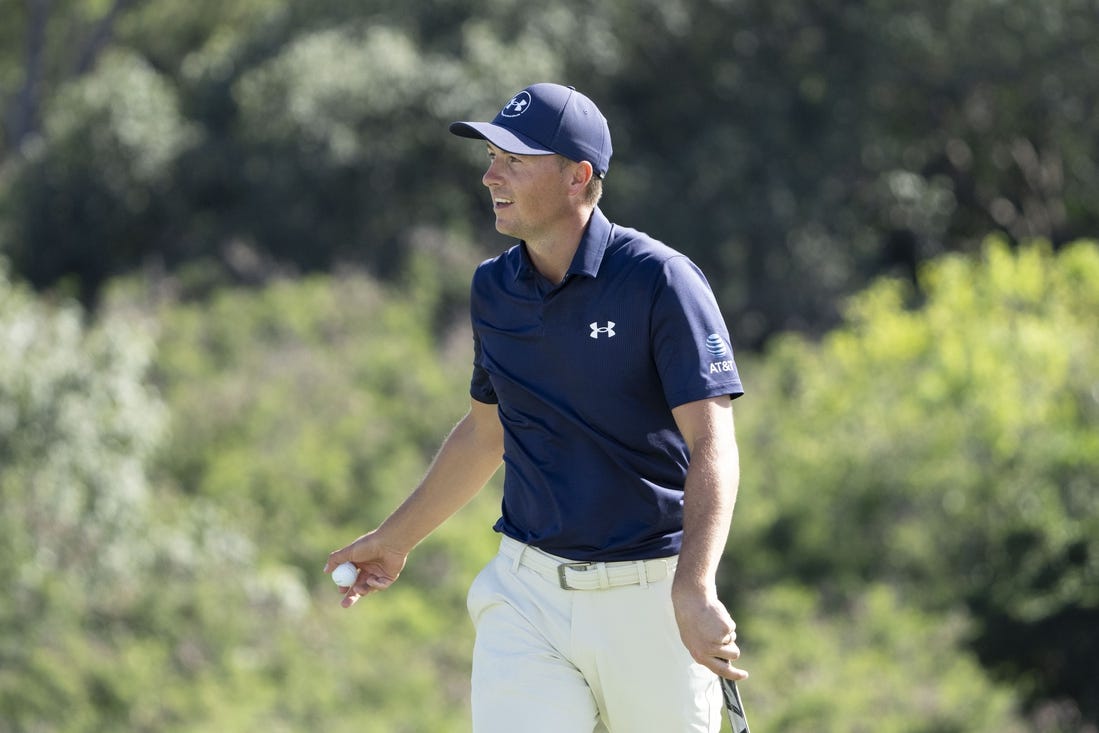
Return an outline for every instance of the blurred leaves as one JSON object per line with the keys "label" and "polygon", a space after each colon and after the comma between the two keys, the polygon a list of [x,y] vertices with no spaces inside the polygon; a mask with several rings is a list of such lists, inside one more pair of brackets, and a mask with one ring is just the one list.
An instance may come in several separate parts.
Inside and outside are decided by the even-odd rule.
{"label": "blurred leaves", "polygon": [[[256,290],[219,289],[201,303],[181,299],[176,278],[117,280],[92,321],[77,305],[50,303],[4,278],[0,291],[0,499],[0,567],[13,582],[0,616],[8,633],[0,647],[0,709],[16,730],[423,730],[468,731],[468,668],[473,636],[464,608],[467,585],[494,549],[499,493],[496,483],[417,549],[398,586],[345,612],[320,568],[326,554],[385,516],[419,478],[443,435],[467,407],[469,326],[438,320],[451,280],[427,237],[411,268],[416,276],[395,289],[358,272],[272,281]],[[1096,539],[1096,298],[1099,291],[1099,246],[1081,241],[1055,255],[1046,243],[1027,244],[1016,253],[993,238],[980,259],[947,256],[924,268],[918,288],[899,280],[880,280],[849,302],[845,323],[819,344],[791,335],[741,366],[754,387],[737,412],[745,478],[720,588],[738,622],[751,679],[744,687],[756,726],[787,730],[1080,731],[1094,719],[1094,649],[1089,640],[1099,612]]]}
{"label": "blurred leaves", "polygon": [[[471,352],[468,328],[457,327],[445,351],[434,348],[433,320],[444,277],[429,277],[410,300],[397,297],[363,275],[277,283],[257,292],[225,292],[204,306],[172,302],[171,283],[119,282],[91,327],[79,306],[40,303],[26,287],[0,280],[0,570],[11,580],[7,601],[0,606],[0,718],[3,730],[298,730],[319,725],[331,731],[468,730],[465,706],[472,629],[464,617],[465,590],[474,572],[494,551],[493,522],[500,495],[489,489],[466,510],[467,524],[443,530],[416,550],[415,563],[398,588],[349,612],[339,609],[335,589],[320,571],[326,553],[381,516],[422,473],[439,441],[468,403],[465,368]],[[427,260],[418,270],[426,277],[434,265]]]}
{"label": "blurred leaves", "polygon": [[95,73],[63,88],[46,107],[43,135],[24,144],[25,159],[2,211],[12,214],[10,252],[16,269],[33,281],[52,280],[69,273],[77,277],[73,294],[90,300],[105,277],[139,263],[159,241],[149,231],[165,227],[165,198],[172,184],[175,163],[183,152],[200,142],[202,129],[182,118],[174,87],[141,58],[120,51],[105,58]]}
{"label": "blurred leaves", "polygon": [[94,76],[64,88],[52,101],[44,123],[44,140],[48,140],[57,166],[93,171],[111,193],[137,211],[143,205],[140,196],[168,178],[171,164],[185,148],[196,142],[197,128],[182,119],[173,86],[138,56],[118,54],[104,58]]}
{"label": "blurred leaves", "polygon": [[[1093,719],[1097,703],[1084,681],[1099,674],[1086,628],[1099,622],[1099,492],[1099,397],[1096,307],[1099,290],[1099,250],[1094,243],[1077,243],[1054,258],[1047,244],[1028,244],[1015,256],[1001,241],[991,240],[980,261],[950,255],[927,266],[921,276],[922,300],[911,308],[912,289],[899,281],[880,281],[850,302],[846,324],[817,345],[792,336],[779,341],[755,374],[761,390],[742,410],[747,486],[766,487],[767,499],[747,496],[737,524],[744,555],[737,555],[738,577],[765,586],[773,576],[792,574],[828,597],[846,598],[869,581],[889,582],[907,600],[926,611],[963,610],[976,620],[971,636],[984,664],[1032,684],[1035,695],[1072,696]],[[1054,651],[1042,630],[1050,627],[1078,641]]]}
{"label": "blurred leaves", "polygon": [[[397,299],[366,277],[351,274],[332,280],[321,278],[278,282],[256,293],[224,291],[207,304],[172,307],[163,314],[157,380],[175,409],[172,449],[164,455],[164,470],[180,487],[232,508],[252,532],[296,539],[281,549],[281,558],[311,569],[330,550],[332,526],[351,532],[379,519],[417,479],[445,433],[469,404],[464,381],[472,340],[452,336],[452,352],[437,354],[433,343],[435,277],[410,292],[411,300]],[[319,536],[300,535],[305,527]]]}
{"label": "blurred leaves", "polygon": [[468,400],[467,278],[477,261],[501,249],[479,182],[484,150],[445,134],[450,120],[488,118],[514,90],[540,79],[575,85],[599,101],[613,128],[615,153],[603,205],[610,217],[664,239],[703,265],[729,319],[750,394],[737,406],[745,479],[721,586],[742,628],[753,722],[778,730],[1094,730],[1099,573],[1097,485],[1099,250],[1089,241],[1099,225],[1097,9],[1093,0],[823,3],[800,0],[572,0],[537,6],[518,0],[55,1],[15,3],[0,26],[0,249],[11,265],[0,277],[0,567],[12,586],[0,610],[0,728],[16,731],[398,730],[466,731],[470,629],[464,614],[465,587],[492,550],[499,495],[492,487],[418,549],[399,586],[344,613],[319,568],[326,554],[385,515],[417,479]]}
{"label": "blurred leaves", "polygon": [[[156,496],[148,474],[149,463],[165,432],[166,406],[144,379],[154,351],[149,322],[110,317],[86,328],[80,307],[71,304],[53,306],[38,302],[26,288],[10,283],[5,273],[0,279],[0,501],[0,570],[10,582],[0,614],[5,631],[0,649],[0,716],[12,730],[103,730],[113,728],[150,729],[141,716],[152,699],[161,700],[157,683],[185,688],[157,705],[192,707],[203,686],[220,671],[227,637],[239,642],[248,623],[237,611],[249,607],[243,594],[235,606],[211,591],[219,585],[234,587],[228,576],[235,570],[249,574],[256,560],[250,540],[236,532],[222,510],[198,502],[182,505]],[[274,602],[267,607],[276,617],[291,606]],[[237,568],[221,568],[225,557],[233,557]]]}
{"label": "blurred leaves", "polygon": [[[129,545],[123,540],[136,530],[132,518],[142,511],[148,499],[144,465],[163,427],[164,406],[141,380],[151,355],[152,343],[146,332],[111,321],[85,332],[79,307],[68,305],[55,308],[40,305],[26,288],[11,285],[5,273],[0,273],[0,481],[6,500],[4,540],[8,550],[35,560],[21,572],[35,573],[24,580],[34,586],[65,570],[85,575],[94,583],[127,575]],[[100,548],[94,559],[71,551],[89,544]]]}
{"label": "blurred leaves", "polygon": [[[478,182],[482,159],[478,147],[445,134],[450,120],[489,117],[513,91],[537,79],[574,84],[599,101],[614,130],[615,156],[603,205],[612,218],[647,231],[692,256],[709,275],[740,344],[753,350],[787,329],[818,335],[840,321],[839,302],[879,274],[915,278],[920,263],[946,252],[976,253],[988,232],[1002,231],[1013,244],[1039,236],[1060,245],[1095,233],[1099,215],[1092,192],[1099,188],[1094,109],[1099,108],[1099,53],[1091,42],[1099,19],[1093,2],[964,0],[940,7],[905,1],[844,4],[787,0],[561,3],[535,7],[515,0],[387,2],[199,2],[182,5],[150,0],[121,4],[96,64],[76,74],[59,42],[62,27],[79,39],[102,25],[108,9],[56,3],[44,26],[40,85],[30,85],[18,43],[0,55],[0,97],[33,92],[56,121],[0,149],[0,246],[37,288],[64,282],[90,304],[109,275],[152,266],[202,266],[230,281],[255,283],[256,271],[241,271],[232,254],[241,242],[281,272],[325,271],[350,261],[389,281],[406,268],[409,226],[435,228],[484,256],[500,248]],[[105,99],[103,72],[108,74],[112,115],[80,99]],[[81,232],[84,244],[66,243],[65,228]],[[30,13],[15,22],[34,28]]]}
{"label": "blurred leaves", "polygon": [[902,601],[889,586],[869,584],[838,609],[803,586],[779,585],[762,592],[738,624],[751,632],[741,644],[751,658],[751,678],[739,685],[752,723],[756,728],[794,733],[910,732],[914,731],[1021,732],[1028,729],[1019,716],[1016,699],[1010,688],[990,683],[974,656],[961,651],[967,630],[964,620],[955,616],[925,613]]}

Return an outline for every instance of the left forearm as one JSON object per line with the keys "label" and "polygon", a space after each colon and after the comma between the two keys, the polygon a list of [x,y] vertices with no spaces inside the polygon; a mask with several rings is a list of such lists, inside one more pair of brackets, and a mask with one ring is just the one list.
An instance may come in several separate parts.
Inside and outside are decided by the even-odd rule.
{"label": "left forearm", "polygon": [[690,462],[684,489],[684,507],[683,538],[679,561],[672,587],[672,600],[681,639],[694,660],[718,674],[731,679],[744,679],[748,672],[731,664],[741,655],[736,640],[736,624],[717,595],[717,570],[728,537],[739,484],[739,459],[732,416],[732,409],[728,399],[714,398],[681,406],[672,411],[690,450]]}
{"label": "left forearm", "polygon": [[697,441],[692,453],[684,491],[684,531],[679,563],[676,575],[676,586],[687,586],[696,591],[704,589],[713,592],[716,588],[716,572],[728,538],[739,484],[739,458],[730,422],[728,433],[713,434]]}
{"label": "left forearm", "polygon": [[728,537],[738,490],[740,469],[731,402],[726,398],[716,398],[678,407],[672,412],[690,449],[690,460],[684,488],[683,538],[679,564],[676,575],[675,587],[688,592],[715,592],[717,569]]}

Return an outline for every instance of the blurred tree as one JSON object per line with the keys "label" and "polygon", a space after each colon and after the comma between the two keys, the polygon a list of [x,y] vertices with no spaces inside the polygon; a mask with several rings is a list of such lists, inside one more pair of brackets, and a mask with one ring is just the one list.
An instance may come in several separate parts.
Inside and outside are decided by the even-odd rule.
{"label": "blurred tree", "polygon": [[[467,584],[492,550],[499,495],[491,489],[417,549],[399,587],[344,613],[318,567],[326,552],[388,512],[420,474],[445,431],[464,408],[470,351],[468,326],[453,326],[442,343],[433,336],[447,280],[470,263],[438,263],[444,243],[424,243],[402,283],[389,287],[358,274],[275,281],[251,291],[220,291],[200,302],[176,302],[177,278],[116,282],[91,327],[79,307],[49,305],[0,277],[0,570],[13,580],[8,604],[0,604],[0,716],[18,729],[192,731],[208,730],[465,731],[471,631],[463,610]],[[1096,621],[1096,348],[1099,246],[1026,247],[1017,255],[994,243],[981,261],[944,257],[920,276],[926,299],[913,308],[900,281],[881,282],[851,302],[847,324],[818,346],[793,336],[778,341],[766,362],[744,365],[755,387],[738,414],[744,457],[744,489],[721,585],[737,617],[754,677],[747,687],[756,721],[791,730],[1013,730],[1021,698],[1033,704],[1028,727],[1043,733],[1083,729],[1093,718],[1091,629]]]}
{"label": "blurred tree", "polygon": [[143,378],[153,352],[149,324],[132,313],[119,313],[87,328],[77,305],[44,305],[0,271],[0,552],[0,569],[9,584],[0,611],[0,718],[6,731],[168,730],[179,717],[195,717],[235,652],[268,643],[248,617],[260,606],[269,619],[301,614],[304,596],[300,582],[275,565],[259,568],[250,542],[231,528],[223,512],[199,501],[184,505],[156,494],[147,477],[147,463],[164,435],[165,406]]}
{"label": "blurred tree", "polygon": [[765,583],[775,576],[791,576],[841,599],[874,579],[901,588],[903,600],[930,611],[964,610],[974,616],[971,643],[986,666],[1027,690],[1034,706],[1066,697],[1093,726],[1099,718],[1099,698],[1091,681],[1099,677],[1094,630],[1099,622],[1099,412],[1099,320],[1099,248],[1093,243],[1073,244],[1054,257],[1048,244],[1029,244],[1015,255],[1000,241],[988,243],[981,260],[947,256],[922,269],[919,281],[927,300],[909,308],[911,290],[895,279],[879,282],[849,304],[846,323],[817,347],[794,337],[781,339],[756,374],[757,396],[740,410],[747,486],[768,487],[768,494],[745,498],[738,520],[737,583]]}
{"label": "blurred tree", "polygon": [[230,509],[250,535],[295,536],[293,544],[278,539],[268,551],[308,571],[331,550],[333,527],[351,533],[381,519],[413,486],[446,433],[468,405],[467,384],[472,342],[465,323],[443,340],[449,352],[436,353],[434,312],[440,278],[428,277],[403,289],[399,299],[369,279],[350,274],[343,277],[276,281],[257,291],[222,292],[208,302],[165,307],[156,379],[173,408],[172,441],[160,464],[167,482]]}
{"label": "blurred tree", "polygon": [[447,295],[437,257],[425,251],[410,269],[419,275],[391,288],[359,273],[274,281],[253,290],[224,291],[200,302],[177,303],[172,280],[162,282],[160,291],[146,291],[142,282],[116,285],[110,303],[144,303],[158,313],[160,351],[153,376],[170,408],[170,440],[157,455],[154,476],[177,495],[222,508],[243,534],[255,538],[257,554],[278,568],[287,563],[313,582],[319,606],[308,618],[272,623],[264,630],[271,643],[248,647],[255,663],[246,681],[255,687],[239,700],[227,701],[205,729],[229,728],[225,721],[239,715],[239,729],[366,731],[468,731],[467,697],[472,631],[465,610],[465,593],[477,569],[493,554],[498,539],[490,529],[499,512],[499,492],[491,489],[417,548],[397,587],[344,612],[334,588],[319,570],[328,552],[354,538],[393,509],[419,479],[444,435],[468,406],[468,372],[473,347],[467,324],[453,325],[445,338],[436,339],[437,302]]}
{"label": "blurred tree", "polygon": [[27,140],[41,133],[41,113],[43,102],[68,81],[91,71],[102,53],[113,41],[116,22],[122,14],[142,0],[111,0],[107,2],[76,2],[72,0],[27,0],[4,9],[6,21],[0,34],[0,97],[4,102],[5,113],[0,130],[0,160],[13,151],[18,151]]}
{"label": "blurred tree", "polygon": [[20,178],[9,192],[6,210],[15,214],[10,221],[8,250],[18,271],[36,285],[46,285],[67,274],[75,277],[75,294],[90,302],[106,278],[139,264],[163,243],[172,229],[163,197],[172,184],[173,168],[181,152],[198,141],[199,129],[181,118],[173,86],[143,60],[130,54],[111,54],[95,72],[52,97],[45,114],[43,144],[29,146]]}
{"label": "blurred tree", "polygon": [[[1014,240],[1041,235],[1055,244],[1093,234],[1098,224],[1095,119],[1099,53],[1089,41],[1099,26],[1094,0],[968,1],[933,7],[911,1],[854,4],[780,0],[613,0],[595,5],[573,0],[535,7],[515,0],[390,2],[211,0],[185,4],[148,0],[75,14],[87,25],[110,18],[111,44],[143,60],[165,81],[185,121],[200,133],[170,169],[170,185],[145,185],[153,217],[120,210],[101,225],[45,214],[48,196],[26,198],[24,181],[49,181],[55,197],[98,200],[109,180],[73,178],[58,155],[8,160],[8,177],[0,177],[0,248],[50,250],[53,231],[35,223],[52,218],[79,230],[123,268],[158,260],[170,269],[201,260],[244,281],[255,280],[254,260],[283,262],[283,269],[322,269],[350,259],[390,278],[404,267],[410,226],[433,228],[489,251],[501,248],[476,180],[481,166],[475,146],[448,138],[444,126],[453,119],[489,115],[506,95],[532,80],[552,79],[576,85],[598,100],[612,121],[616,151],[604,206],[612,217],[647,230],[693,256],[711,276],[740,344],[754,348],[782,329],[819,333],[838,320],[837,301],[877,273],[896,272],[913,279],[918,263],[945,251],[974,251],[986,231],[1001,230]],[[32,279],[40,287],[75,274],[94,292],[101,277],[91,259],[47,258]],[[21,55],[8,53],[6,89],[17,92]],[[44,58],[60,57],[54,23],[43,37]],[[43,110],[62,87],[54,81],[38,86]],[[117,241],[120,217],[140,247]],[[18,20],[33,29],[33,2]],[[40,144],[54,151],[48,132]]]}
{"label": "blurred tree", "polygon": [[[868,577],[896,585],[932,610],[952,614],[960,597],[974,615],[974,647],[989,666],[1030,686],[1034,699],[1070,698],[1065,709],[1096,719],[1089,629],[1095,622],[1095,492],[1094,281],[1087,246],[1049,254],[1098,228],[1096,0],[823,3],[804,0],[609,0],[602,2],[269,0],[35,0],[13,5],[0,26],[0,247],[33,285],[96,299],[107,277],[144,266],[195,304],[169,306],[155,375],[172,408],[173,445],[157,457],[156,478],[181,494],[153,513],[198,506],[176,529],[153,532],[188,547],[247,546],[205,502],[225,503],[250,534],[266,522],[301,539],[267,575],[277,623],[302,586],[295,578],[332,539],[316,526],[380,509],[359,504],[349,485],[402,490],[445,428],[436,405],[466,392],[434,374],[403,371],[411,361],[438,362],[427,334],[393,345],[429,322],[436,337],[452,334],[472,262],[508,243],[495,234],[478,180],[484,151],[444,133],[451,119],[489,116],[505,96],[533,79],[571,82],[596,98],[612,122],[616,150],[604,205],[610,216],[664,238],[706,267],[741,346],[759,346],[786,328],[817,335],[843,316],[843,297],[883,271],[910,282],[876,286],[856,300],[846,325],[819,347],[781,338],[752,382],[764,397],[741,406],[755,455],[768,456],[761,481],[775,496],[744,503],[740,524],[765,548],[742,567],[757,584],[788,569],[829,596],[849,599]],[[213,610],[232,582],[197,548],[179,581],[207,578],[194,594],[145,595],[119,612],[77,608],[71,617],[98,633],[97,618],[120,618],[104,655],[82,641],[34,660],[73,701],[89,690],[108,708],[135,718],[149,668],[168,659],[190,677],[172,706],[181,711],[229,677],[263,689],[249,708],[208,712],[254,723],[274,699],[278,676],[331,681],[321,670],[289,666],[277,645],[299,652],[293,628],[262,643]],[[981,268],[947,258],[923,274],[922,263],[949,251],[974,252],[989,229],[1014,242],[1040,234],[1051,250],[1014,259],[999,246]],[[350,260],[399,285],[407,307],[375,304],[396,296],[372,281],[278,280],[286,272],[338,268]],[[7,288],[22,314],[15,336],[86,316],[79,309],[41,310],[24,290]],[[96,373],[73,369],[53,387],[95,388]],[[227,277],[271,285],[249,296],[218,290]],[[129,628],[161,630],[171,618],[170,653]],[[289,715],[313,715],[325,693],[310,689]],[[98,337],[72,337],[58,352],[83,354]],[[461,606],[453,586],[443,583],[448,602],[426,626]],[[447,553],[437,552],[425,580],[446,577]],[[416,408],[411,425],[404,422],[390,393]],[[206,621],[218,629],[212,649],[197,640]],[[363,320],[340,321],[346,303],[363,310]],[[235,595],[224,613],[256,610]],[[129,658],[129,676],[105,671]],[[85,419],[77,437],[99,440]],[[326,633],[313,629],[308,643],[324,646]],[[125,444],[102,438],[108,456]],[[82,661],[59,671],[67,653]]]}
{"label": "blurred tree", "polygon": [[[469,363],[470,344],[457,336],[450,353],[433,351],[429,324],[437,291],[420,289],[412,302],[387,298],[367,280],[285,282],[258,293],[225,298],[197,315],[193,306],[150,308],[140,284],[115,286],[90,327],[80,306],[46,304],[0,272],[0,569],[10,583],[0,610],[0,728],[15,731],[207,731],[212,730],[467,731],[468,666],[473,632],[464,614],[465,587],[492,551],[499,494],[487,490],[458,522],[416,549],[415,565],[383,602],[346,612],[320,567],[327,552],[386,509],[423,468],[439,438],[467,399],[452,370],[439,368],[449,359]],[[311,594],[323,588],[324,603],[314,608]],[[154,353],[156,388],[147,377]]]}
{"label": "blurred tree", "polygon": [[[1089,41],[1099,23],[1095,2],[968,0],[933,6],[918,2],[828,3],[788,0],[645,2],[605,3],[608,24],[617,30],[613,72],[593,75],[595,98],[605,101],[616,138],[617,169],[608,177],[608,208],[690,253],[710,273],[740,341],[749,346],[778,331],[792,329],[818,333],[836,320],[838,299],[880,272],[895,272],[914,279],[917,264],[947,250],[975,252],[987,232],[1000,229],[1016,239],[1041,236],[1057,244],[1096,232],[1099,214],[1091,193],[1099,184],[1099,137],[1090,132],[1099,99],[1099,47]],[[570,72],[587,63],[584,55],[571,57]]]}
{"label": "blurred tree", "polygon": [[839,603],[816,594],[811,587],[781,583],[753,595],[743,614],[734,606],[746,665],[752,676],[740,686],[749,718],[756,729],[800,733],[945,733],[1020,733],[1030,729],[1019,709],[1020,700],[1007,685],[992,683],[972,653],[963,650],[967,627],[964,615],[928,613],[899,598],[894,588],[870,583]]}

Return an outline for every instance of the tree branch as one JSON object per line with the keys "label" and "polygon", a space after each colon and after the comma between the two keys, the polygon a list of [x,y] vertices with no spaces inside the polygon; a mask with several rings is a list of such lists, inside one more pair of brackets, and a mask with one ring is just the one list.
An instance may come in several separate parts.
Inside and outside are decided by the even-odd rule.
{"label": "tree branch", "polygon": [[135,3],[135,0],[115,0],[111,8],[99,19],[79,54],[75,68],[76,77],[90,72],[100,55],[112,38],[115,24],[119,16],[126,10]]}
{"label": "tree branch", "polygon": [[12,150],[18,150],[24,140],[37,130],[39,124],[38,113],[42,80],[46,29],[52,6],[52,0],[27,0],[28,11],[26,31],[24,71],[23,83],[15,95],[7,120],[8,141]]}

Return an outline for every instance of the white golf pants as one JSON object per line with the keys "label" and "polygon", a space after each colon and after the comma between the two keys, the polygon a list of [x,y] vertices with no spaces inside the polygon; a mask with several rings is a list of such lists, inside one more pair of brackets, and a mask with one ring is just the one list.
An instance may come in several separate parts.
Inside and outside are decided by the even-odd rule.
{"label": "white golf pants", "polygon": [[[468,607],[476,629],[472,679],[473,731],[479,733],[715,733],[721,729],[722,699],[718,677],[692,659],[680,639],[671,603],[672,572],[655,573],[661,579],[593,590],[564,590],[556,566],[571,561],[550,555],[504,537],[500,553],[477,575],[468,594]],[[611,572],[620,582],[628,571],[615,563]],[[597,573],[606,581],[609,575],[597,567],[582,574]]]}

